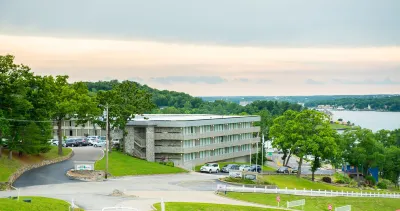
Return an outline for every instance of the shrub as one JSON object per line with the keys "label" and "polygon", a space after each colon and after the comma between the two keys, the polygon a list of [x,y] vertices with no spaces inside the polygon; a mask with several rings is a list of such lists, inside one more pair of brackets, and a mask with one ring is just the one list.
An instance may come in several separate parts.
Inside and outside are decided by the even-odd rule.
{"label": "shrub", "polygon": [[[336,181],[336,183],[343,184],[349,184],[351,182],[351,178],[346,174],[335,173],[334,176],[334,177]],[[339,181],[341,182],[338,182]]]}
{"label": "shrub", "polygon": [[323,177],[322,180],[323,182],[328,183],[332,183],[332,179],[329,177]]}
{"label": "shrub", "polygon": [[168,163],[167,161],[165,165],[168,166],[174,167],[174,162],[170,161],[168,161]]}
{"label": "shrub", "polygon": [[387,189],[387,184],[383,183],[384,182],[379,182],[377,185],[378,188],[381,189]]}
{"label": "shrub", "polygon": [[351,180],[348,186],[351,187],[358,187],[358,185],[357,181],[353,180]]}
{"label": "shrub", "polygon": [[368,186],[373,187],[371,186],[375,186],[376,182],[375,178],[371,176],[366,176],[365,178],[365,182]]}
{"label": "shrub", "polygon": [[385,179],[381,179],[378,184],[377,183],[378,188],[383,189],[393,188],[394,186],[394,184],[389,180]]}

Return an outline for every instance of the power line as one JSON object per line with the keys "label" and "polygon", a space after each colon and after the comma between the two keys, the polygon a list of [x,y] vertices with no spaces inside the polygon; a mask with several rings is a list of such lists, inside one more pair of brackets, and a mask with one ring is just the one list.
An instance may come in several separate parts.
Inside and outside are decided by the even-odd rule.
{"label": "power line", "polygon": [[45,120],[39,121],[41,120],[27,120],[15,119],[1,118],[0,119],[11,121],[22,122],[52,122],[52,123],[56,121],[52,120],[54,121]]}

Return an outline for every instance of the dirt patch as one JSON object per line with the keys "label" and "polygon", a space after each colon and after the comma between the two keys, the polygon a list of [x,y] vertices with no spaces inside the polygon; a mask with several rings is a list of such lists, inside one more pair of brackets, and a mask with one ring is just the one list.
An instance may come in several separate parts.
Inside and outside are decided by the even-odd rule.
{"label": "dirt patch", "polygon": [[104,171],[88,170],[76,170],[72,169],[67,172],[67,175],[70,179],[74,179],[84,181],[103,181],[105,176],[105,175]]}

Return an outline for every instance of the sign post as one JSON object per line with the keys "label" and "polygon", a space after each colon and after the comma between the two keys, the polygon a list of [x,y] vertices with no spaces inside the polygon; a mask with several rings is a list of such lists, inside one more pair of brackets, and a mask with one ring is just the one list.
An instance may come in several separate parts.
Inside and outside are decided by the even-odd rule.
{"label": "sign post", "polygon": [[276,200],[278,203],[278,208],[280,205],[279,206],[280,202],[280,197],[279,194],[276,198]]}

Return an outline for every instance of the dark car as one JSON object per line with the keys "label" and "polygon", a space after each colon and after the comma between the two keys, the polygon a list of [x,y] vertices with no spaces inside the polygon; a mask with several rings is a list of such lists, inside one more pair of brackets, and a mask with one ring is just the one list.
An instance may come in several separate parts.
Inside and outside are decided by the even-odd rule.
{"label": "dark car", "polygon": [[90,145],[89,140],[90,139],[84,138],[78,138],[74,140],[77,140],[79,146],[86,146]]}
{"label": "dark car", "polygon": [[68,147],[75,147],[79,146],[79,142],[75,139],[67,139],[65,143],[65,146]]}
{"label": "dark car", "polygon": [[231,170],[239,170],[239,165],[235,164],[228,164],[224,166],[221,170],[223,172],[229,172]]}
{"label": "dark car", "polygon": [[287,173],[288,175],[289,171],[289,168],[285,166],[280,167],[276,172],[279,173]]}
{"label": "dark car", "polygon": [[261,172],[261,166],[259,165],[252,165],[249,169],[249,171],[254,172],[262,173]]}

